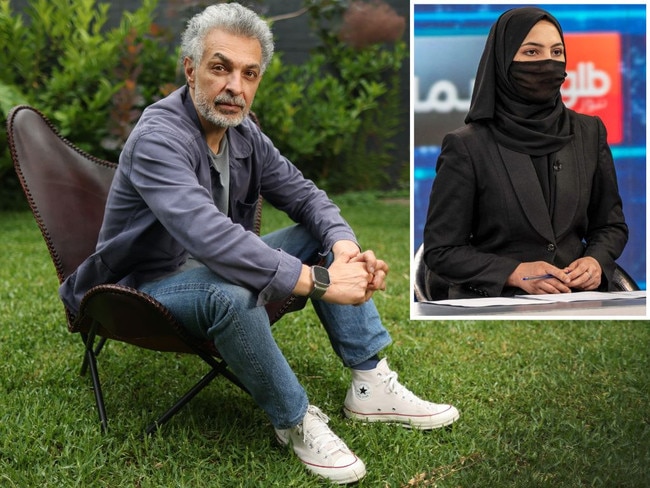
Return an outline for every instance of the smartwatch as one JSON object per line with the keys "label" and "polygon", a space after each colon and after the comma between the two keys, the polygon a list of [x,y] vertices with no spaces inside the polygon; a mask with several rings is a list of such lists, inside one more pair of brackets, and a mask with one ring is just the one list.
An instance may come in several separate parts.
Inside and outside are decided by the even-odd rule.
{"label": "smartwatch", "polygon": [[313,282],[314,287],[309,296],[312,299],[318,300],[323,296],[329,287],[330,283],[329,271],[325,268],[321,266],[311,266],[311,275]]}

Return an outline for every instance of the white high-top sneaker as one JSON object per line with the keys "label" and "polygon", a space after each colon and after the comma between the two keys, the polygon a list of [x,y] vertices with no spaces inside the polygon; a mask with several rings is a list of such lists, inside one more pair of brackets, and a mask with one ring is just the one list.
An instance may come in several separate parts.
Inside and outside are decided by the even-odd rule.
{"label": "white high-top sneaker", "polygon": [[352,384],[346,395],[344,406],[344,412],[347,417],[370,422],[391,422],[401,424],[405,427],[426,430],[444,427],[451,424],[459,418],[459,411],[451,405],[437,404],[420,399],[397,381],[397,373],[390,370],[385,358],[380,361],[375,369],[366,371],[352,370]]}
{"label": "white high-top sneaker", "polygon": [[317,406],[309,406],[306,414],[301,423],[291,429],[275,429],[277,439],[283,445],[291,445],[295,453],[304,464],[308,470],[333,482],[339,484],[351,483],[359,480],[365,476],[366,472],[365,465],[326,424],[330,420]]}

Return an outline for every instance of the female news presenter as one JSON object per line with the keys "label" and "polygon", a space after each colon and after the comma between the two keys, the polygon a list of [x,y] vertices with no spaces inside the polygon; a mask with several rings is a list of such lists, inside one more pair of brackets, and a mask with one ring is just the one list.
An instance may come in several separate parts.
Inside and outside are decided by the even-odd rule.
{"label": "female news presenter", "polygon": [[533,7],[511,9],[502,14],[491,28],[478,69],[466,125],[445,136],[437,164],[437,175],[433,183],[424,233],[424,261],[434,274],[432,286],[437,298],[451,298],[524,294],[567,293],[573,290],[608,290],[616,260],[623,251],[628,235],[612,157],[606,138],[606,130],[600,118],[576,113],[564,106],[559,90],[565,79],[566,60],[563,33],[558,21],[548,12]]}

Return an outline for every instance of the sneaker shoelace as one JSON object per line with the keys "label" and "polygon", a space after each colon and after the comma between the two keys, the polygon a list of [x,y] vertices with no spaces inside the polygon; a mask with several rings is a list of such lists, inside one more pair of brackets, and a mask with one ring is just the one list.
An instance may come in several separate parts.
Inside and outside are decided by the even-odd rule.
{"label": "sneaker shoelace", "polygon": [[309,409],[314,418],[309,422],[309,426],[306,430],[303,422],[301,426],[304,443],[319,453],[324,452],[326,456],[330,456],[338,452],[347,453],[349,452],[345,445],[331,430],[327,425],[330,418],[318,409]]}
{"label": "sneaker shoelace", "polygon": [[419,398],[397,380],[398,374],[392,371],[382,377],[382,383],[386,384],[386,389],[390,392],[402,397],[402,399],[410,402],[428,406],[429,401],[428,403]]}

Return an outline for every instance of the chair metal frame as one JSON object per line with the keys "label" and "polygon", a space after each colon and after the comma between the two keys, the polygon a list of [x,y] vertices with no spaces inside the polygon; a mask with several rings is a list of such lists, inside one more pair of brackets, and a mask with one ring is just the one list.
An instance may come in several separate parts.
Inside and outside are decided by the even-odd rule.
{"label": "chair metal frame", "polygon": [[[7,118],[8,143],[15,170],[31,210],[46,243],[60,283],[94,250],[103,214],[103,208],[117,164],[100,159],[84,151],[62,136],[44,114],[29,105],[13,107]],[[152,434],[217,377],[223,376],[246,392],[245,387],[229,369],[213,344],[193,337],[180,325],[166,308],[152,297],[133,288],[115,284],[102,284],[91,289],[85,294],[76,317],[65,307],[68,331],[81,334],[84,350],[81,374],[90,373],[101,428],[104,433],[108,428],[108,420],[98,368],[97,359],[107,340],[110,339],[157,351],[194,354],[202,359],[210,368],[185,394],[145,429],[146,434]],[[62,210],[56,206],[66,204],[77,208],[64,209],[63,213],[81,209],[86,214],[75,225],[80,226],[78,240],[73,236],[61,237],[60,221]],[[284,300],[266,306],[270,320],[273,324],[286,313],[303,308],[307,298],[291,296]],[[59,173],[67,173],[74,181],[69,184],[69,195],[62,196],[63,204],[53,189],[53,184],[67,184]],[[260,233],[262,201],[260,197],[256,218],[256,233]],[[79,204],[85,197],[90,201],[86,206]],[[80,199],[74,192],[79,189]]]}

